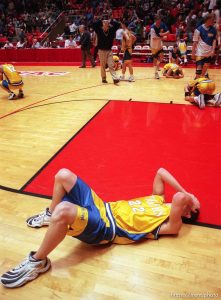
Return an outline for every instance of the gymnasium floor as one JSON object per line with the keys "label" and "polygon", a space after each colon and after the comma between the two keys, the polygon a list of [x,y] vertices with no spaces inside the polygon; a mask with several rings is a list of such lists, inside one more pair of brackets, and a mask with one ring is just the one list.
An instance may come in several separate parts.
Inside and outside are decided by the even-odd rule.
{"label": "gymnasium floor", "polygon": [[[200,226],[184,225],[178,237],[168,237],[135,245],[100,247],[90,247],[68,237],[50,256],[52,260],[52,270],[20,289],[10,290],[0,287],[0,299],[25,299],[30,296],[34,299],[60,299],[93,299],[131,299],[138,296],[142,299],[170,299],[182,296],[197,299],[207,293],[221,299],[221,268],[220,249],[221,225],[219,196],[221,192],[219,185],[221,157],[220,132],[221,115],[219,109],[207,108],[203,112],[183,100],[183,88],[187,81],[194,77],[194,69],[188,68],[184,69],[185,77],[179,80],[161,78],[160,80],[153,79],[153,69],[149,67],[136,67],[134,71],[136,83],[120,82],[119,86],[113,86],[109,73],[107,78],[110,84],[101,84],[99,67],[83,69],[72,66],[17,66],[18,71],[23,71],[25,99],[9,102],[5,93],[1,92],[0,105],[1,139],[0,148],[0,196],[1,206],[0,219],[2,224],[0,240],[1,274],[19,262],[31,251],[37,248],[46,229],[34,230],[26,227],[24,222],[27,217],[40,211],[49,203],[48,197],[51,193],[52,172],[64,164],[85,178],[99,194],[110,201],[139,196],[146,191],[151,194],[151,181],[157,168],[161,166],[168,167],[189,190],[195,193],[208,209],[204,209]],[[192,138],[195,133],[194,141],[203,142],[198,151],[205,157],[209,148],[209,154],[205,161],[198,155],[193,155],[196,151]],[[220,91],[220,69],[212,69],[210,73]],[[62,152],[74,141],[74,152]],[[176,151],[183,154],[176,160]],[[168,132],[174,132],[178,135],[168,136]],[[177,123],[184,136],[180,136]],[[151,140],[151,147],[145,144]],[[204,128],[211,128],[208,133]]]}

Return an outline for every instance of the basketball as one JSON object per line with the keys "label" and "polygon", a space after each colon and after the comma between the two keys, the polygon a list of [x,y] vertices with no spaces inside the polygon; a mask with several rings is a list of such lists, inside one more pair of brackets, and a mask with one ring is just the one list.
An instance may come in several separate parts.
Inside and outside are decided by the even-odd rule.
{"label": "basketball", "polygon": [[200,92],[200,93],[204,94],[208,94],[210,95],[214,93],[215,89],[215,82],[213,80],[207,79],[209,80],[204,80],[200,82],[197,86],[197,87]]}

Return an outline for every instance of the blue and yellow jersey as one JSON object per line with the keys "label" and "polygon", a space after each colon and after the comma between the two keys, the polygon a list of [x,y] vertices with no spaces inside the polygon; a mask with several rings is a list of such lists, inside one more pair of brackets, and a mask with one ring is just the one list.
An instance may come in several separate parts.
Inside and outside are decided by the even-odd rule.
{"label": "blue and yellow jersey", "polygon": [[186,54],[187,50],[187,45],[185,41],[184,40],[180,40],[178,44],[178,47],[181,54],[182,55]]}
{"label": "blue and yellow jersey", "polygon": [[164,199],[162,196],[154,195],[138,198],[128,201],[120,201],[109,203],[116,225],[116,235],[113,241],[114,243],[123,244],[131,243],[142,239],[147,238],[157,239],[160,226],[169,216],[171,208],[170,205],[164,203]]}
{"label": "blue and yellow jersey", "polygon": [[176,72],[179,68],[180,67],[176,64],[172,63],[166,63],[168,64],[164,65],[163,69],[164,67],[164,71],[169,71],[167,70],[172,69],[173,72]]}
{"label": "blue and yellow jersey", "polygon": [[72,236],[80,240],[89,244],[102,244],[110,242],[114,239],[115,235],[115,223],[111,212],[108,204],[103,202],[89,186],[82,180],[78,178],[76,183],[72,190],[64,197],[62,201],[67,201],[72,203],[76,205],[77,209],[77,216],[75,219],[74,223],[69,226],[67,234]]}
{"label": "blue and yellow jersey", "polygon": [[203,78],[198,78],[194,80],[189,81],[188,85],[188,89],[191,94],[197,96],[200,94],[205,94],[212,95],[215,89],[215,82],[212,80],[205,77],[201,77]]}
{"label": "blue and yellow jersey", "polygon": [[160,226],[168,217],[170,212],[170,206],[164,203],[163,197],[154,195],[135,199],[128,201],[120,201],[108,203],[103,202],[90,187],[79,178],[72,190],[63,198],[63,201],[67,201],[76,205],[77,211],[77,215],[73,224],[69,225],[67,234],[72,236],[88,244],[103,244],[111,242],[122,244],[135,242],[145,238],[157,238]]}
{"label": "blue and yellow jersey", "polygon": [[196,53],[196,61],[203,59],[205,57],[209,57],[212,55],[213,49],[213,42],[216,40],[217,32],[214,26],[206,27],[205,24],[202,24],[194,31],[193,42],[197,42]]}
{"label": "blue and yellow jersey", "polygon": [[9,85],[14,86],[14,87],[23,85],[22,78],[19,73],[15,70],[14,66],[10,64],[3,64],[2,66],[3,70],[3,74]]}

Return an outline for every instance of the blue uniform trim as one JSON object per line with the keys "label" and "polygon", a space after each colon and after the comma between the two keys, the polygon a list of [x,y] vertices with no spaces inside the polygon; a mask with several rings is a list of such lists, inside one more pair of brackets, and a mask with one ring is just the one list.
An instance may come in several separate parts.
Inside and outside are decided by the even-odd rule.
{"label": "blue uniform trim", "polygon": [[214,45],[213,44],[214,39],[216,39],[217,32],[215,28],[212,26],[207,29],[206,29],[203,24],[196,29],[200,32],[200,36],[203,42],[208,45],[210,46]]}
{"label": "blue uniform trim", "polygon": [[111,227],[107,227],[107,225],[101,217],[100,211],[96,206],[93,198],[91,188],[82,180],[78,177],[76,183],[69,193],[63,197],[62,201],[67,201],[71,203],[85,208],[88,212],[88,221],[86,226],[83,232],[79,235],[74,237],[86,243],[91,244],[98,244],[104,241],[110,241],[110,242],[114,239],[115,235],[115,223],[111,212],[108,205],[104,203],[104,207],[103,207],[106,212],[106,216],[108,219]]}
{"label": "blue uniform trim", "polygon": [[9,86],[7,80],[3,80],[2,82],[2,86],[7,89],[9,89]]}
{"label": "blue uniform trim", "polygon": [[160,33],[162,29],[164,31],[162,32],[167,32],[168,30],[167,26],[163,23],[162,24],[161,22],[160,27],[158,27],[154,24],[150,27],[154,29],[157,36],[160,37]]}

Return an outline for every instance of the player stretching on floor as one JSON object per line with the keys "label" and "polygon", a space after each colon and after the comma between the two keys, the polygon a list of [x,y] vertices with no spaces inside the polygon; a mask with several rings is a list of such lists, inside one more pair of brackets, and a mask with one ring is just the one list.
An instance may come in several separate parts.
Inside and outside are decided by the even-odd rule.
{"label": "player stretching on floor", "polygon": [[[198,215],[200,207],[200,203],[195,196],[187,192],[167,170],[160,168],[157,172],[153,182],[153,188],[152,195],[138,198],[127,201],[120,201],[108,203],[103,202],[89,186],[76,175],[67,169],[61,169],[55,176],[54,190],[51,204],[44,212],[27,219],[27,225],[31,227],[36,227],[49,226],[43,241],[37,251],[32,251],[28,256],[21,264],[2,275],[1,281],[4,286],[10,288],[18,287],[36,278],[39,274],[47,271],[51,267],[51,262],[47,256],[60,244],[67,234],[89,244],[105,244],[110,243],[125,244],[134,242],[149,238],[156,239],[161,235],[176,234],[179,232],[182,226],[182,218],[185,222],[190,218],[195,219]],[[169,184],[176,192],[172,199],[172,204],[166,204],[164,200],[164,187],[165,183]]]}
{"label": "player stretching on floor", "polygon": [[17,97],[19,98],[23,98],[24,96],[23,91],[22,89],[24,84],[23,83],[22,78],[19,73],[15,70],[14,66],[10,64],[2,64],[4,65],[0,65],[0,85],[3,89],[9,93],[8,99],[11,100],[15,99],[16,97],[16,94],[12,91],[17,90],[19,90],[18,96]]}
{"label": "player stretching on floor", "polygon": [[184,90],[185,92],[185,100],[189,102],[197,105],[200,109],[204,109],[206,105],[208,105],[216,107],[220,107],[221,105],[221,93],[218,93],[214,94],[215,88],[215,82],[205,77],[204,78],[200,78],[190,81],[187,85]]}

